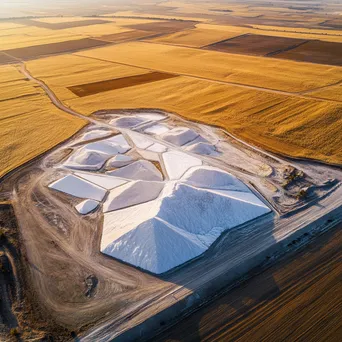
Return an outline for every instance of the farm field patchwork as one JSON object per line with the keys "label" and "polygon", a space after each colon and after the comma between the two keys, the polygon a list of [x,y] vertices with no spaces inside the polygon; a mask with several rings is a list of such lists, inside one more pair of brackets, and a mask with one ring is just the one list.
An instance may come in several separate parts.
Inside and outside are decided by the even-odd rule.
{"label": "farm field patchwork", "polygon": [[72,86],[68,88],[72,92],[79,97],[83,97],[95,94],[112,90],[135,86],[148,83],[161,81],[167,79],[177,77],[177,75],[168,74],[164,73],[156,72],[151,72],[141,75],[129,76],[112,80],[102,81],[98,82]]}
{"label": "farm field patchwork", "polygon": [[46,44],[33,46],[7,50],[6,49],[6,53],[16,58],[26,60],[30,59],[34,59],[41,56],[51,55],[63,53],[76,51],[106,45],[109,43],[102,41],[89,38],[84,38],[77,40],[72,40],[55,43]]}
{"label": "farm field patchwork", "polygon": [[291,49],[306,42],[306,40],[291,38],[266,36],[249,34],[245,34],[238,37],[219,42],[206,47],[208,49],[222,52],[244,54],[259,55],[263,56],[272,55],[277,52],[286,50]]}
{"label": "farm field patchwork", "polygon": [[136,66],[163,72],[173,73],[241,84],[293,92],[306,90],[331,84],[340,80],[342,76],[342,69],[320,65],[316,65],[287,61],[280,62],[270,58],[266,64],[264,59],[260,57],[226,54],[214,51],[208,51],[190,48],[140,42],[131,42],[82,52],[78,55]]}
{"label": "farm field patchwork", "polygon": [[24,19],[16,20],[15,23],[18,23],[23,25],[30,26],[38,27],[52,30],[56,30],[67,29],[77,27],[84,27],[94,25],[110,23],[110,21],[103,20],[99,19],[93,19],[73,20],[69,21],[66,17],[65,20],[61,20],[58,22],[51,22],[38,20]]}
{"label": "farm field patchwork", "polygon": [[220,41],[224,39],[228,39],[234,37],[239,34],[235,32],[222,31],[213,29],[207,29],[195,28],[190,30],[186,30],[168,35],[155,38],[149,40],[155,43],[160,43],[183,46],[194,47],[200,47],[204,46]]}
{"label": "farm field patchwork", "polygon": [[342,66],[342,43],[337,43],[318,41],[308,41],[306,43],[289,50],[278,53],[272,57],[279,58],[283,58],[289,60],[293,60],[307,62],[333,65]]}

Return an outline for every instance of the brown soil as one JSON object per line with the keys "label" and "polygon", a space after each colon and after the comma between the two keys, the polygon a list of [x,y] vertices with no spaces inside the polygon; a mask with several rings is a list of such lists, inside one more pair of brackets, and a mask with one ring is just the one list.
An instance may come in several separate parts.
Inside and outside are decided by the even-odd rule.
{"label": "brown soil", "polygon": [[0,65],[3,64],[7,64],[16,62],[16,61],[13,57],[7,56],[7,55],[0,52]]}
{"label": "brown soil", "polygon": [[110,23],[112,22],[107,20],[93,19],[79,21],[75,21],[59,23],[49,23],[43,22],[27,19],[19,19],[12,22],[16,23],[21,24],[28,26],[32,26],[54,30],[68,29],[70,28],[81,27],[101,24]]}
{"label": "brown soil", "polygon": [[331,19],[333,20],[328,20],[321,24],[323,26],[330,28],[337,29],[341,29],[342,27],[342,19]]}
{"label": "brown soil", "polygon": [[177,77],[177,75],[170,74],[158,72],[150,72],[150,73],[139,75],[124,77],[107,81],[103,81],[86,84],[69,87],[67,88],[71,91],[76,95],[80,97],[83,97],[107,91],[135,86],[167,79]]}
{"label": "brown soil", "polygon": [[286,259],[237,288],[198,311],[160,336],[155,340],[162,341],[289,341],[338,341],[342,331],[342,293],[340,289],[340,281],[342,273],[342,266],[340,262],[342,255],[341,245],[342,241],[342,232],[340,226],[318,238],[315,242],[293,256]]}
{"label": "brown soil", "polygon": [[107,40],[111,42],[118,43],[135,40],[153,35],[155,33],[151,31],[147,31],[135,30],[131,31],[114,34],[102,36],[98,38],[102,40]]}
{"label": "brown soil", "polygon": [[306,40],[292,38],[278,37],[265,36],[261,35],[248,34],[216,43],[211,45],[205,48],[212,50],[230,53],[246,54],[255,55],[268,55],[278,51],[284,51],[295,47],[306,42]]}
{"label": "brown soil", "polygon": [[29,340],[33,339],[42,340],[47,340],[62,341],[70,338],[71,332],[59,326],[51,319],[49,315],[42,311],[41,307],[36,300],[36,293],[32,290],[26,266],[27,259],[25,250],[19,233],[16,219],[11,204],[0,205],[0,299],[1,303],[0,310],[0,341],[3,337],[5,341]]}
{"label": "brown soil", "polygon": [[181,31],[185,29],[189,29],[195,27],[196,22],[192,21],[161,21],[159,22],[147,23],[143,24],[139,24],[127,26],[128,27],[133,29],[158,33],[168,33]]}
{"label": "brown soil", "polygon": [[96,39],[84,38],[85,39],[67,41],[63,42],[47,44],[40,45],[7,50],[6,49],[6,53],[17,58],[25,60],[34,59],[39,57],[69,52],[72,52],[84,49],[103,46],[110,43],[102,41]]}
{"label": "brown soil", "polygon": [[342,66],[342,43],[337,43],[320,41],[310,41],[292,50],[279,53],[273,57],[299,61],[315,63]]}

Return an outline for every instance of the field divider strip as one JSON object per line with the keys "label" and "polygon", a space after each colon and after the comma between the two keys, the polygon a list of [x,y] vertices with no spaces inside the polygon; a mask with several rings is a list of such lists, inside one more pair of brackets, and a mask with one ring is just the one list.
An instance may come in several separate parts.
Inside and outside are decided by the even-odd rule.
{"label": "field divider strip", "polygon": [[[306,99],[323,102],[342,103],[342,101],[336,100],[327,99],[315,97],[315,98],[308,96],[302,95],[301,92],[289,92],[270,88],[266,88],[257,86],[243,84],[241,83],[224,81],[220,80],[216,80],[199,76],[196,76],[191,74],[181,73],[176,72],[173,74],[180,76],[196,79],[219,84],[234,86],[242,88],[260,91],[276,94],[287,96],[291,96]],[[92,59],[104,62],[109,62],[109,63],[122,65],[132,67],[143,69],[151,71],[157,71],[163,73],[170,73],[163,70],[152,69],[145,67],[121,62],[117,62],[99,58],[81,55],[77,54],[78,53],[73,53],[73,55],[80,57]]]}

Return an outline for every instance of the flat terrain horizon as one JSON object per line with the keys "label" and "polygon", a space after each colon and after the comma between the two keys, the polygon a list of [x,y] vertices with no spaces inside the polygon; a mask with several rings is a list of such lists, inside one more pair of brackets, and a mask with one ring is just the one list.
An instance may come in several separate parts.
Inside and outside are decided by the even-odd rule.
{"label": "flat terrain horizon", "polygon": [[[77,337],[85,341],[133,338],[143,335],[146,340],[171,323],[174,315],[181,315],[243,276],[247,270],[292,249],[291,236],[305,245],[311,235],[341,222],[342,144],[342,4],[333,0],[277,0],[267,4],[261,0],[170,1],[74,0],[66,2],[32,0],[20,3],[5,0],[0,6],[0,270],[0,291],[3,304],[0,310],[0,339],[50,339],[63,341]],[[283,260],[194,314],[160,336],[161,340],[179,340],[183,330],[186,340],[259,340],[302,339],[335,340],[341,331],[338,290],[340,225],[289,258]]]}

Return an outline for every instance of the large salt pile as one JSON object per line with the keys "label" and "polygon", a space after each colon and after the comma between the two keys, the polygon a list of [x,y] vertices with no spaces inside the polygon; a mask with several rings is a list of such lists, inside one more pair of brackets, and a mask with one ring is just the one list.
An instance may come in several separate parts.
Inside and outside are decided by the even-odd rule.
{"label": "large salt pile", "polygon": [[201,142],[194,144],[191,145],[186,147],[186,151],[188,151],[192,153],[203,155],[216,155],[217,153],[215,146],[213,146],[213,145]]}
{"label": "large salt pile", "polygon": [[172,151],[167,152],[162,155],[165,167],[168,175],[171,180],[176,180],[183,176],[184,173],[190,168],[196,166],[202,165],[202,161],[195,157],[190,156],[182,152],[172,150]]}
{"label": "large salt pile", "polygon": [[160,193],[164,186],[164,183],[160,182],[139,181],[135,181],[115,189],[110,192],[108,197],[104,204],[103,208],[104,212],[112,211],[131,206],[150,201],[156,198]]}
{"label": "large salt pile", "polygon": [[50,184],[48,187],[54,189],[76,197],[95,200],[100,201],[103,199],[106,194],[106,190],[94,184],[73,175],[68,175]]}
{"label": "large salt pile", "polygon": [[159,181],[164,180],[160,172],[151,162],[144,160],[139,160],[127,166],[121,168],[114,171],[109,171],[105,174],[117,177],[136,180],[155,181]]}
{"label": "large salt pile", "polygon": [[127,183],[127,180],[126,180],[119,178],[101,174],[88,173],[84,173],[78,172],[76,173],[75,173],[78,177],[82,178],[90,182],[103,188],[108,190],[113,189],[117,187],[126,183]]}
{"label": "large salt pile", "polygon": [[72,154],[64,164],[65,167],[73,169],[88,170],[96,171],[102,168],[105,162],[110,158],[109,154],[96,151],[93,151],[82,148],[82,149],[78,150]]}
{"label": "large salt pile", "polygon": [[219,192],[197,188],[178,182],[169,182],[157,199],[146,203],[120,210],[104,214],[104,227],[101,245],[102,252],[157,274],[165,272],[203,253],[219,236],[222,232],[266,213],[271,210],[259,200],[258,204],[239,199],[239,191],[235,191],[235,197]]}
{"label": "large salt pile", "polygon": [[107,169],[115,168],[119,168],[131,164],[133,161],[132,157],[125,155],[116,155],[107,161],[106,168]]}
{"label": "large salt pile", "polygon": [[192,141],[197,138],[199,134],[192,130],[186,127],[176,127],[178,128],[174,128],[168,132],[167,132],[162,135],[161,134],[162,139],[168,142],[178,146],[181,146]]}
{"label": "large salt pile", "polygon": [[242,182],[232,175],[217,168],[209,166],[205,166],[201,167],[195,167],[186,172],[182,178],[183,182],[192,186],[200,188],[218,189],[239,191],[246,192],[250,192],[249,188]]}

